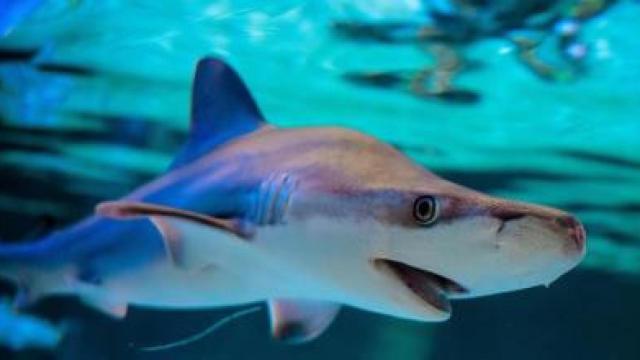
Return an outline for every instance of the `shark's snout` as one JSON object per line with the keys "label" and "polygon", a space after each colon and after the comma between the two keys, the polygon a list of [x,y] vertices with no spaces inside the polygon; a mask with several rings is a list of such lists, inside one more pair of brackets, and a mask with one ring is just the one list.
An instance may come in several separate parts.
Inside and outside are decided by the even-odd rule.
{"label": "shark's snout", "polygon": [[521,219],[525,217],[530,217],[538,219],[547,224],[547,227],[552,230],[563,243],[562,246],[565,251],[566,255],[580,258],[585,254],[586,248],[586,232],[583,226],[575,216],[556,209],[516,202],[500,201],[498,206],[492,206],[490,212],[491,216],[500,220],[501,222],[498,232],[502,231],[508,222]]}
{"label": "shark's snout", "polygon": [[[401,242],[399,236],[394,236],[391,260],[396,261],[390,265],[403,264],[431,274],[436,274],[438,279],[447,279],[449,283],[458,284],[467,291],[454,293],[444,291],[436,292],[448,298],[466,298],[486,295],[549,284],[580,263],[586,252],[586,236],[584,228],[576,217],[558,209],[471,193],[467,196],[440,196],[439,220],[429,226],[406,234]],[[426,277],[413,277],[408,281],[400,276],[412,291],[417,283],[424,285]],[[427,301],[434,307],[437,301]]]}
{"label": "shark's snout", "polygon": [[582,224],[574,216],[568,215],[556,217],[553,221],[556,227],[558,227],[560,232],[564,232],[567,236],[566,237],[567,243],[565,247],[569,255],[575,255],[581,257],[583,256],[586,250],[586,232]]}

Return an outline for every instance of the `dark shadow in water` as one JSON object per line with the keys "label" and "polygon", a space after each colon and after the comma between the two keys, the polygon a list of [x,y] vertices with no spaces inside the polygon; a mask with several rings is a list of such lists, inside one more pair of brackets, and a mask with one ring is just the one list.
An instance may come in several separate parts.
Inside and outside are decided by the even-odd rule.
{"label": "dark shadow in water", "polygon": [[[109,182],[85,179],[80,179],[57,172],[39,171],[29,171],[20,167],[0,165],[0,174],[12,174],[0,178],[0,187],[11,191],[0,191],[0,196],[10,196],[17,201],[12,205],[2,204],[7,207],[0,210],[0,240],[5,241],[13,241],[25,238],[44,217],[56,218],[56,228],[62,228],[92,213],[96,204],[104,200],[122,197],[150,178],[141,174],[135,174],[130,172],[126,174],[129,181]],[[26,209],[26,202],[43,202],[57,205],[62,211],[53,212],[49,209],[42,207],[36,211]],[[77,191],[83,188],[87,191]]]}
{"label": "dark shadow in water", "polygon": [[462,185],[467,186],[479,191],[490,193],[500,190],[513,189],[517,189],[519,184],[524,181],[538,181],[559,182],[557,183],[572,181],[619,181],[620,179],[615,176],[599,176],[585,177],[550,171],[538,171],[527,169],[489,170],[475,170],[433,169],[435,173],[444,178]]}
{"label": "dark shadow in water", "polygon": [[595,162],[603,164],[629,168],[635,170],[640,170],[640,161],[635,161],[611,155],[585,151],[577,150],[564,150],[555,152],[562,155],[574,158],[591,162]]}
{"label": "dark shadow in water", "polygon": [[43,72],[68,75],[70,76],[83,77],[89,77],[96,76],[97,72],[90,68],[71,64],[51,63],[43,63],[35,65],[37,69]]}
{"label": "dark shadow in water", "polygon": [[618,204],[608,205],[595,204],[587,203],[575,202],[563,204],[563,209],[565,209],[577,212],[590,211],[608,212],[625,213],[638,213],[640,216],[640,203],[631,202]]}
{"label": "dark shadow in water", "polygon": [[[58,142],[62,144],[93,143],[102,143],[111,145],[120,144],[125,146],[138,148],[142,151],[157,151],[169,154],[175,152],[184,141],[186,134],[163,125],[158,124],[152,120],[133,116],[120,115],[116,116],[109,116],[83,112],[74,112],[70,115],[99,126],[101,130],[66,128],[62,125],[58,125],[55,130],[47,128],[29,127],[7,124],[7,121],[0,117],[0,148],[14,149],[18,146],[36,146],[44,149],[47,144]],[[30,143],[26,144],[20,140],[27,136],[36,143]]]}
{"label": "dark shadow in water", "polygon": [[18,48],[0,48],[0,63],[5,62],[27,62],[32,60],[38,53],[39,49],[35,48],[26,48],[22,49]]}
{"label": "dark shadow in water", "polygon": [[435,345],[432,360],[454,359],[517,359],[521,360],[534,359],[640,359],[640,348],[638,324],[640,317],[640,279],[633,277],[594,271],[575,271],[562,278],[549,289],[541,288],[458,303],[454,306],[455,314],[451,320],[440,327],[435,338]]}
{"label": "dark shadow in water", "polygon": [[606,239],[611,242],[623,245],[633,245],[637,246],[640,245],[640,238],[637,233],[634,233],[632,228],[630,232],[629,229],[624,229],[628,231],[622,231],[615,227],[609,226],[599,223],[586,224],[586,228],[589,233],[596,234]]}
{"label": "dark shadow in water", "polygon": [[87,77],[96,76],[97,72],[93,69],[88,67],[70,64],[47,62],[41,62],[36,59],[41,49],[31,48],[20,49],[18,48],[0,48],[0,63],[21,63],[30,64],[42,72],[58,74],[77,77]]}

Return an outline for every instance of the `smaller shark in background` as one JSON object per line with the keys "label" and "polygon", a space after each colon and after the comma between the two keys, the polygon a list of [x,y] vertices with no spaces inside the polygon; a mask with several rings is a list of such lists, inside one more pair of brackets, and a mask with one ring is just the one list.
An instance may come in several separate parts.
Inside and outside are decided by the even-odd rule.
{"label": "smaller shark in background", "polygon": [[0,274],[19,284],[18,302],[27,303],[50,294],[75,294],[91,305],[117,317],[125,316],[128,305],[162,308],[205,308],[268,301],[273,337],[296,344],[319,336],[333,321],[341,304],[419,322],[448,320],[451,312],[450,300],[475,297],[549,284],[579,263],[585,254],[585,230],[576,218],[559,210],[491,197],[439,178],[388,145],[359,132],[336,127],[277,128],[267,123],[245,85],[231,67],[216,58],[204,58],[198,62],[193,88],[190,136],[167,173],[120,199],[97,205],[97,214],[33,243],[1,244],[0,249]]}

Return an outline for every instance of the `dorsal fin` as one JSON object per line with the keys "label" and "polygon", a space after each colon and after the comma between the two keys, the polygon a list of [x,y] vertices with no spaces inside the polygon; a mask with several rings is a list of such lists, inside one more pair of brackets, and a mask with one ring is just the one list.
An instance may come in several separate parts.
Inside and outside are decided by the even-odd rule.
{"label": "dorsal fin", "polygon": [[200,157],[220,144],[239,136],[252,132],[264,124],[264,118],[246,86],[236,72],[227,64],[221,60],[209,57],[205,57],[198,62],[192,90],[191,120],[188,140],[171,165],[171,169],[175,169]]}

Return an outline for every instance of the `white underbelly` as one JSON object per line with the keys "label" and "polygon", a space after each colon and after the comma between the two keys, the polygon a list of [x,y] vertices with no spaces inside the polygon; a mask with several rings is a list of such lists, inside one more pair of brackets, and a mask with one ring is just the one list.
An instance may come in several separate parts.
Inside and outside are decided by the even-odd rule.
{"label": "white underbelly", "polygon": [[[237,238],[225,239],[219,245],[216,238],[208,238],[202,249],[211,261],[210,265],[197,269],[185,269],[173,264],[166,258],[158,259],[137,271],[124,274],[105,284],[108,289],[128,303],[153,307],[199,308],[238,305],[275,298],[305,298],[351,304],[363,307],[376,305],[368,304],[379,287],[371,283],[374,270],[368,261],[375,255],[376,248],[365,228],[355,228],[350,225],[323,220],[318,220],[286,226],[262,227],[253,239],[248,241]],[[228,240],[239,242],[236,246],[228,246]]]}

